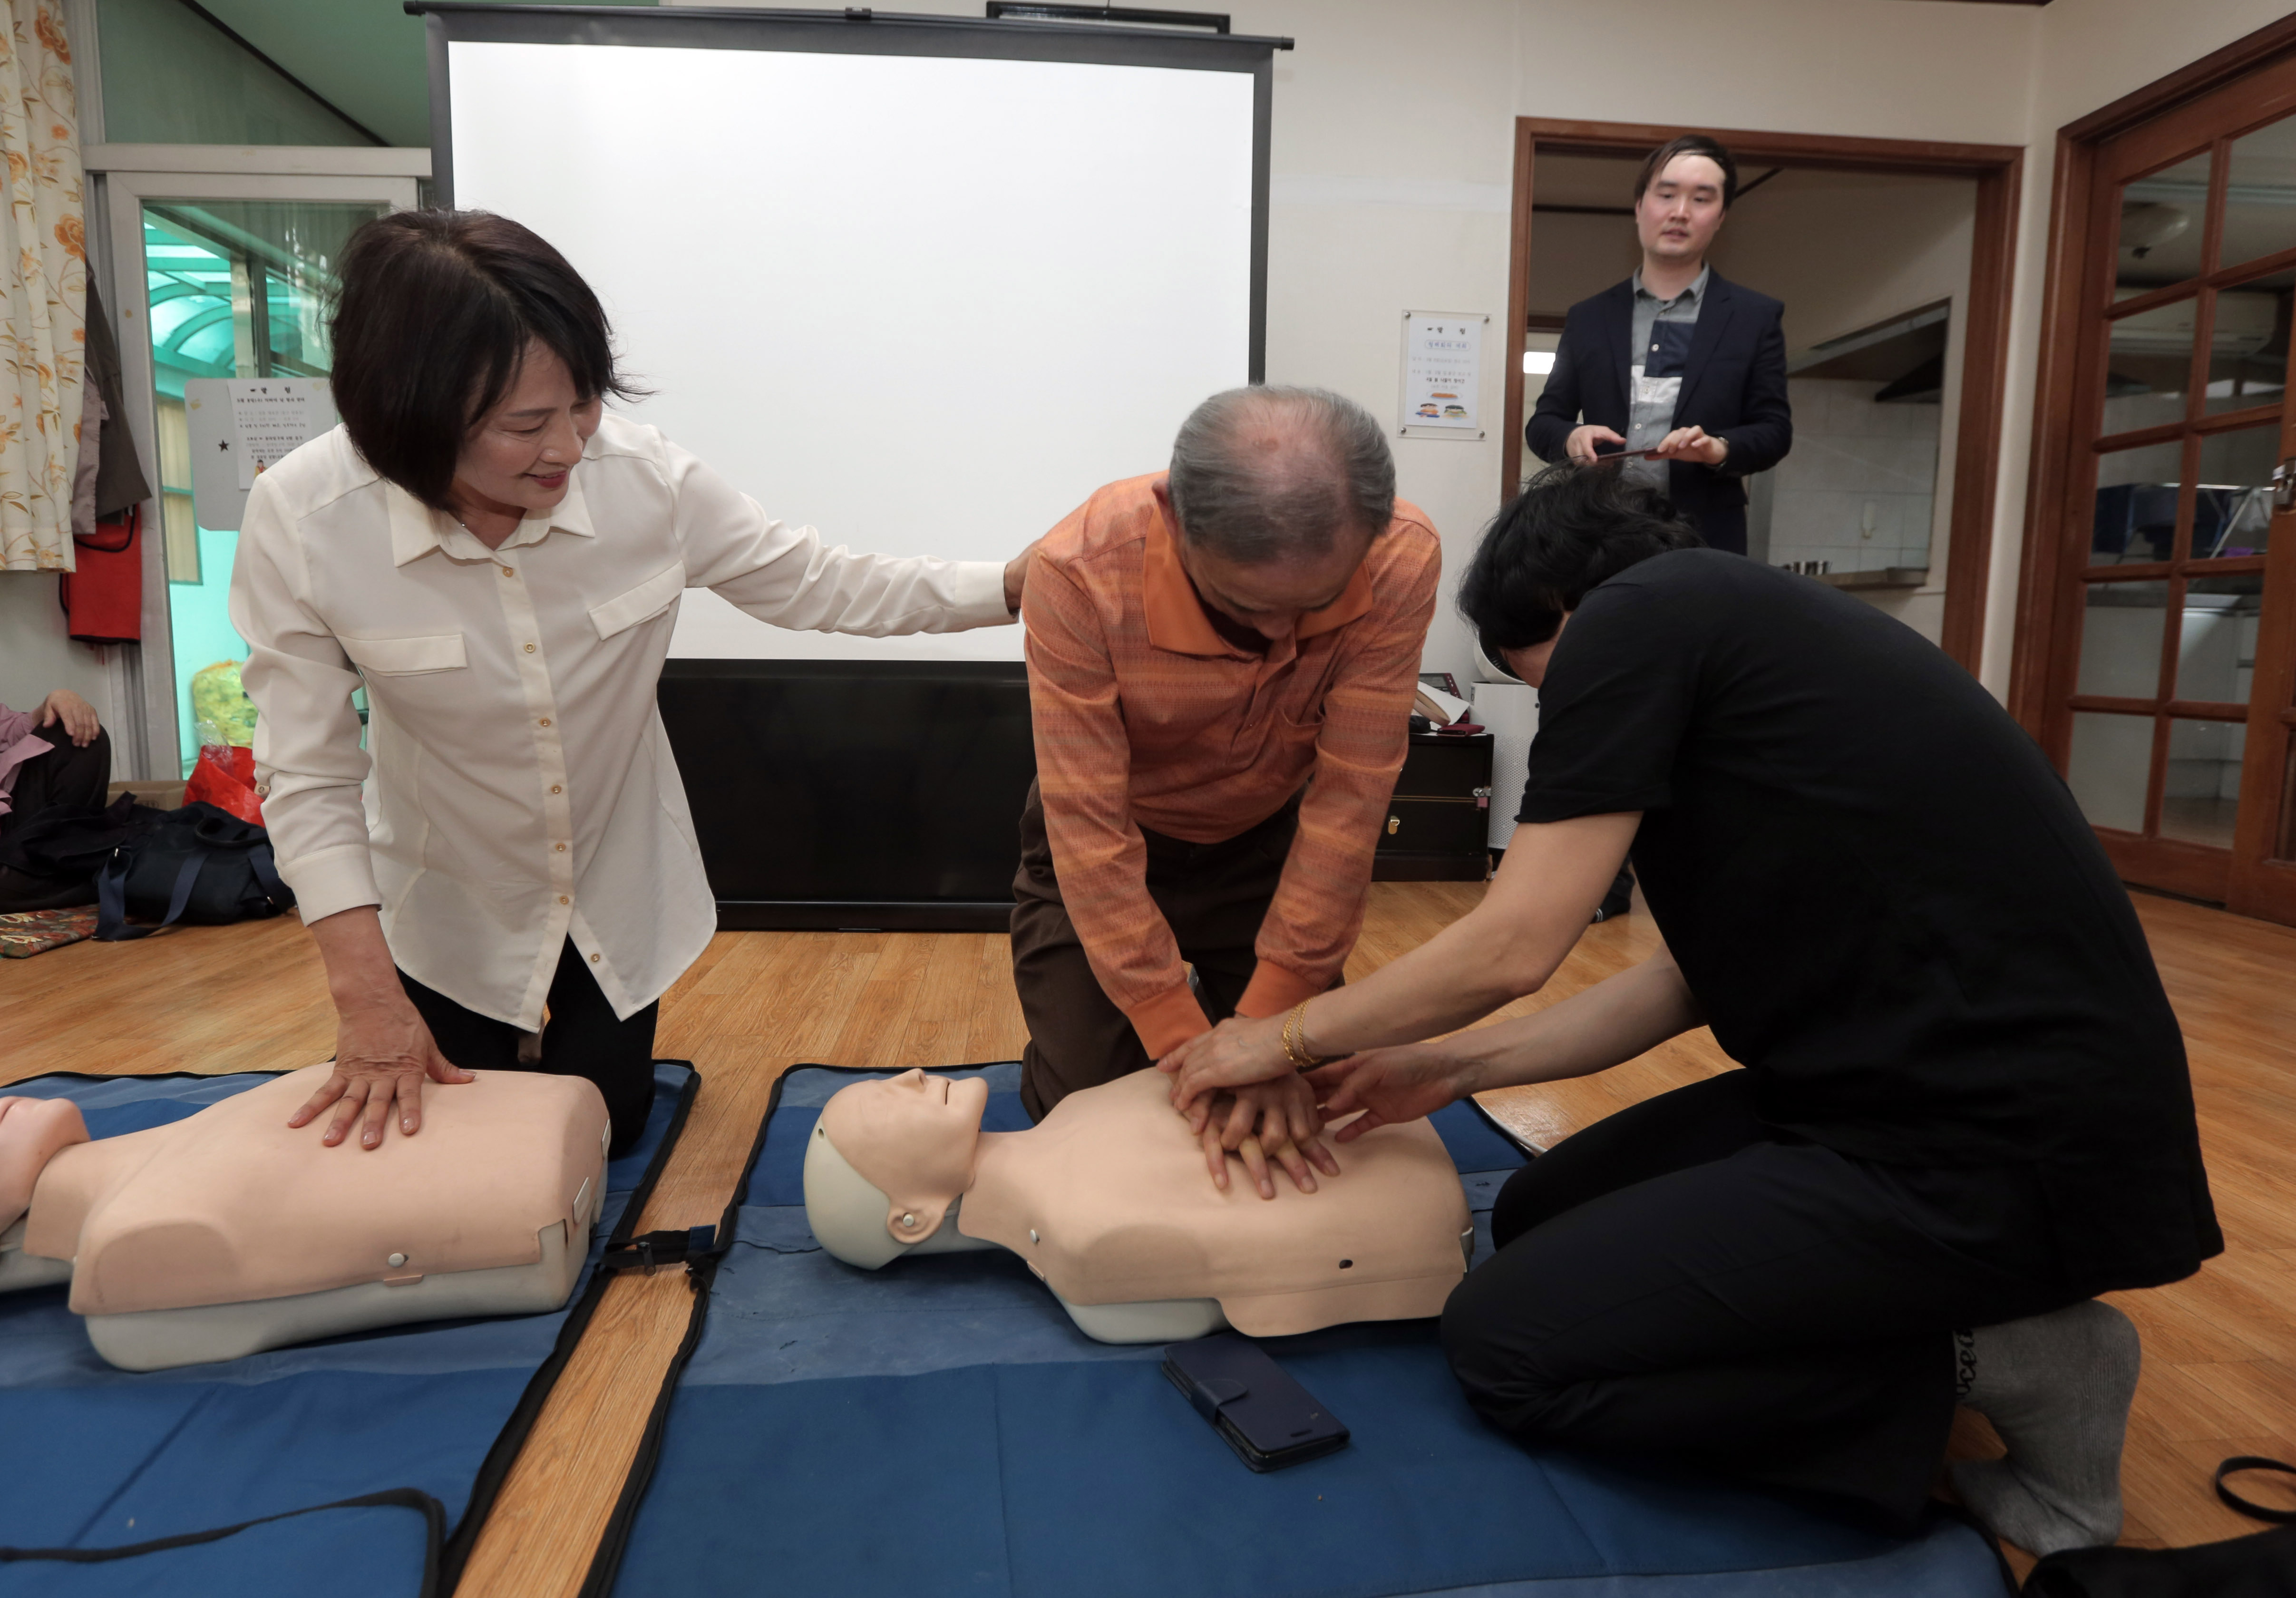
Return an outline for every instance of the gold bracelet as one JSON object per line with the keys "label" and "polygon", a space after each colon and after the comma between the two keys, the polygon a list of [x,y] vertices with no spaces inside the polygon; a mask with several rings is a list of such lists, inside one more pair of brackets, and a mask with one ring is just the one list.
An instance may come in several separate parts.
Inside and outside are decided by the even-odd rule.
{"label": "gold bracelet", "polygon": [[1314,1069],[1328,1061],[1329,1057],[1320,1057],[1308,1053],[1304,1034],[1304,1012],[1308,1001],[1303,1000],[1290,1011],[1281,1034],[1282,1047],[1287,1060],[1297,1070],[1303,1071]]}

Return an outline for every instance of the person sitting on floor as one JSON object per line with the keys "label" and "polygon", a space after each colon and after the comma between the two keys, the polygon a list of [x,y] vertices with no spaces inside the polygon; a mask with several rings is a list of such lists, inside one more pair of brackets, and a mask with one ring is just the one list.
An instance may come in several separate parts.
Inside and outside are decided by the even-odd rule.
{"label": "person sitting on floor", "polygon": [[[2036,1553],[2113,1541],[2121,1523],[2119,1459],[2140,1354],[2135,1329],[2097,1294],[2177,1281],[2223,1248],[2202,1160],[2183,1040],[2128,897],[2069,791],[2036,744],[1968,673],[1902,623],[1818,582],[1707,548],[1654,497],[1601,467],[1546,472],[1499,515],[1463,580],[1461,605],[1489,652],[1542,694],[1519,830],[1483,902],[1447,930],[1369,977],[1263,1020],[1233,1020],[1167,1058],[1179,1103],[1346,1054],[1311,1076],[1327,1117],[1371,1110],[1340,1134],[1424,1115],[1473,1091],[1599,1072],[1701,1025],[1743,1067],[1644,1101],[1566,1139],[1510,1179],[1492,1214],[1497,1256],[1465,1278],[1443,1316],[1446,1352],[1475,1406],[1516,1437],[1833,1496],[1903,1527],[1922,1512],[1959,1398],[1994,1422],[2008,1455],[1954,1469],[1961,1496],[1998,1534]],[[1534,1013],[1424,1045],[1543,985],[1571,950],[1631,844],[1663,946],[1644,963]]]}
{"label": "person sitting on floor", "polygon": [[[69,689],[53,690],[32,711],[17,711],[0,702],[0,843],[41,813],[59,807],[100,807],[104,801],[111,772],[109,738],[90,703]],[[96,897],[93,879],[55,879],[0,863],[0,914],[93,904]]]}

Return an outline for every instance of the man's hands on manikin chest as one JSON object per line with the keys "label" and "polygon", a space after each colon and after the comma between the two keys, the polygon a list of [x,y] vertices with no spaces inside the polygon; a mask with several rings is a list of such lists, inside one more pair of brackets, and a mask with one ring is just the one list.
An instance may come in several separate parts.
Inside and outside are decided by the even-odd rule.
{"label": "man's hands on manikin chest", "polygon": [[1230,1186],[1229,1155],[1239,1158],[1263,1200],[1277,1196],[1271,1164],[1281,1167],[1300,1193],[1316,1192],[1316,1169],[1335,1177],[1341,1174],[1338,1161],[1321,1136],[1323,1119],[1316,1092],[1304,1077],[1291,1075],[1197,1099],[1180,1111],[1201,1144],[1212,1182],[1224,1192]]}

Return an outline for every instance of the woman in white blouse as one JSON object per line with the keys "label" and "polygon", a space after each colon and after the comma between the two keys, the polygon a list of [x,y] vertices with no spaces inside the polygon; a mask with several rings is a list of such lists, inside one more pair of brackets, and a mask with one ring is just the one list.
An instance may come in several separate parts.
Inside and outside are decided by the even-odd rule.
{"label": "woman in white blouse", "polygon": [[[402,1133],[418,1131],[423,1081],[466,1081],[468,1068],[516,1069],[522,1042],[540,1032],[539,1069],[588,1077],[606,1096],[618,1149],[636,1140],[650,1105],[658,998],[703,949],[715,926],[714,905],[654,695],[683,589],[701,586],[778,626],[878,635],[1002,625],[1017,611],[1028,554],[1001,565],[855,554],[775,520],[656,430],[601,409],[607,394],[626,396],[598,299],[557,251],[525,227],[488,213],[410,212],[370,223],[345,250],[334,334],[333,395],[344,425],[301,447],[258,479],[247,510],[232,586],[231,616],[250,648],[242,679],[258,709],[258,779],[279,866],[322,953],[339,1020],[336,1070],[291,1124],[335,1110],[324,1138],[378,1146],[394,1110]],[[365,748],[350,696],[363,683],[369,697]]]}

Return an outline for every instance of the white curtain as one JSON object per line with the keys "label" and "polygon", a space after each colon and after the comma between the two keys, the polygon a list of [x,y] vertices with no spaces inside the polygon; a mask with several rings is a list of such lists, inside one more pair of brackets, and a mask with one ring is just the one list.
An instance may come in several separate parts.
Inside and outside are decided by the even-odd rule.
{"label": "white curtain", "polygon": [[72,570],[71,500],[82,403],[86,271],[83,179],[70,49],[59,0],[0,0],[9,26],[0,43],[0,155],[6,162],[9,203],[0,235],[0,275],[5,283],[4,376],[0,382],[0,570]]}

